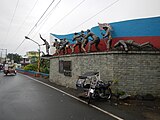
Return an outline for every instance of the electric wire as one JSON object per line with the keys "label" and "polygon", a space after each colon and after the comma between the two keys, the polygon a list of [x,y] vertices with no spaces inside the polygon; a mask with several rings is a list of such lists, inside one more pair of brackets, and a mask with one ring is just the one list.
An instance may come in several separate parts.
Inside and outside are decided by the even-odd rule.
{"label": "electric wire", "polygon": [[[59,21],[57,22],[60,22],[71,13],[82,4],[85,0],[84,0],[81,2],[75,7],[66,15]],[[16,49],[15,51],[17,51],[20,46],[22,45],[25,40],[25,38],[19,45]],[[31,33],[36,26],[37,24],[35,24],[35,25],[28,34],[27,36]],[[38,19],[38,22],[37,23],[40,21]],[[53,27],[53,26],[52,25],[52,27]],[[47,30],[47,32],[48,32],[48,31]]]}
{"label": "electric wire", "polygon": [[[120,0],[118,0],[114,2],[108,6],[97,13],[89,18],[79,25],[74,28],[75,29],[79,27],[93,18],[105,10],[109,8],[119,1]],[[66,15],[55,24],[50,28],[47,32],[53,28],[54,26],[58,24],[66,17],[71,13],[85,1],[86,0],[84,0],[81,2],[75,7]],[[45,14],[43,14],[35,25],[28,34],[27,36],[32,32],[35,27],[37,27],[38,24],[40,20],[44,15]],[[25,40],[25,38],[17,48],[15,51],[17,51],[18,48],[22,45]],[[48,10],[50,6],[49,4],[49,7],[46,9]],[[53,2],[55,0],[51,1]],[[46,11],[45,12],[46,14]]]}
{"label": "electric wire", "polygon": [[[37,31],[33,37],[34,38],[43,26],[46,22],[53,12],[53,10],[55,10],[60,3],[62,1],[60,0],[59,1],[52,9],[48,14],[39,24],[40,25],[41,25],[39,29]],[[42,24],[42,22],[43,22],[43,23]]]}
{"label": "electric wire", "polygon": [[32,8],[25,18],[23,22],[17,30],[14,36],[16,36],[19,31],[20,31],[22,27],[25,23],[28,18],[32,12],[36,5],[39,0],[35,0],[37,1],[35,2]]}
{"label": "electric wire", "polygon": [[54,9],[55,10],[56,9],[59,4],[60,4],[61,0],[59,0],[59,1],[52,9],[46,16],[42,21],[41,19],[41,22],[39,24],[43,23],[42,22],[47,20],[51,15]]}
{"label": "electric wire", "polygon": [[[32,31],[36,28],[39,22],[43,17],[51,6],[55,0],[53,0],[50,4],[45,11],[41,16],[36,23],[32,28],[27,35],[28,37],[30,35]],[[14,52],[16,52],[23,43],[24,43],[25,39],[22,40],[22,41],[15,50]]]}
{"label": "electric wire", "polygon": [[42,15],[37,22],[33,27],[30,32],[29,32],[27,36],[30,35],[31,32],[37,27],[39,22],[43,17],[51,6],[55,0],[53,0],[50,4]]}
{"label": "electric wire", "polygon": [[6,35],[6,40],[8,36],[8,34],[9,34],[12,23],[15,16],[16,11],[18,7],[19,1],[20,0],[17,0],[17,2],[14,10],[13,15],[10,22]]}
{"label": "electric wire", "polygon": [[109,8],[118,2],[120,0],[118,0],[114,2],[108,6],[98,12],[97,13],[86,20],[79,25],[75,27],[69,31],[67,32],[70,32],[76,29],[77,28],[78,28],[82,25],[90,20],[105,10]]}
{"label": "electric wire", "polygon": [[84,0],[82,1],[77,5],[68,13],[56,23],[48,30],[45,34],[52,29],[57,25],[68,16],[76,9],[84,2],[86,1]]}

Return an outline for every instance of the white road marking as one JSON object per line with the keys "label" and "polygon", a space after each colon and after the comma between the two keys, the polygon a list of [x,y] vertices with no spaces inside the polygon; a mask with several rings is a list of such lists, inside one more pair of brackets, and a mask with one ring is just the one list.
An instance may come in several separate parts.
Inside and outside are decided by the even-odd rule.
{"label": "white road marking", "polygon": [[[59,89],[48,84],[38,80],[26,75],[24,75],[26,77],[31,79],[44,85],[51,88],[56,90],[62,93],[75,99],[83,103],[88,105],[88,103],[85,101],[78,98],[74,96]],[[117,116],[113,114],[98,107],[92,104],[89,104],[89,105],[94,108],[112,117],[118,120],[124,120],[124,119]],[[22,75],[24,74],[20,74]]]}

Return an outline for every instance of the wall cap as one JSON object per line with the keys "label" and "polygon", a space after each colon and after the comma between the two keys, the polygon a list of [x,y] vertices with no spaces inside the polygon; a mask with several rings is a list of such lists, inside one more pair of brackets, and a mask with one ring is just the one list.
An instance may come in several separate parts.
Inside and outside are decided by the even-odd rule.
{"label": "wall cap", "polygon": [[160,51],[127,51],[129,52],[121,51],[109,51],[107,52],[99,52],[85,53],[71,54],[57,56],[53,56],[48,58],[48,59],[61,58],[66,57],[70,57],[85,56],[100,55],[106,55],[121,54],[127,54],[125,55],[130,54],[142,54],[140,55],[145,54],[156,55],[160,55]]}

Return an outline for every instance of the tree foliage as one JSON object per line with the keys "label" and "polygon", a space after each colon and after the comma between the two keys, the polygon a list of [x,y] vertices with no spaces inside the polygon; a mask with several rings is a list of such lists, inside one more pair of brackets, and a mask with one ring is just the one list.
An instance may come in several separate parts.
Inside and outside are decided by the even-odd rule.
{"label": "tree foliage", "polygon": [[20,63],[22,57],[20,56],[22,55],[20,55],[16,53],[17,54],[9,53],[7,56],[7,58],[11,59],[9,60],[14,60],[15,63]]}

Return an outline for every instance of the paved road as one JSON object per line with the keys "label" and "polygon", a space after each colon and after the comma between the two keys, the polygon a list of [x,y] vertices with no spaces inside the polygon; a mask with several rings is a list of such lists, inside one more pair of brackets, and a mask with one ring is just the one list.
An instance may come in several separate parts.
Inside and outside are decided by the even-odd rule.
{"label": "paved road", "polygon": [[[74,90],[70,90],[65,88],[59,87],[43,80],[36,80],[32,78],[19,74],[15,76],[4,76],[2,72],[0,72],[0,120],[124,120],[151,120],[155,117],[155,120],[159,120],[159,114],[149,107],[141,107],[126,107],[122,105],[115,105],[114,102],[102,101],[98,101],[92,103],[95,105],[88,105],[82,100],[76,97],[74,97],[77,92]],[[67,92],[64,92],[54,87],[62,89]],[[74,94],[73,96],[69,94],[68,93]]]}
{"label": "paved road", "polygon": [[17,74],[16,76],[4,76],[1,72],[0,75],[0,120],[115,120],[117,119],[100,111],[75,99],[56,90],[42,84],[26,77],[22,75]]}

